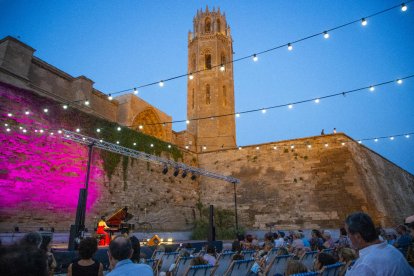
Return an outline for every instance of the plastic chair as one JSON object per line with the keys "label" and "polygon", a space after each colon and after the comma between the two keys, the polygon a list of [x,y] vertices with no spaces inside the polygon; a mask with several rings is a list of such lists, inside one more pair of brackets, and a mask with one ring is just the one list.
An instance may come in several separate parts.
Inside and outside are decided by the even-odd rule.
{"label": "plastic chair", "polygon": [[293,256],[288,254],[289,255],[284,255],[276,256],[268,265],[265,269],[264,274],[274,276],[272,275],[279,274],[284,275],[286,268],[288,260]]}
{"label": "plastic chair", "polygon": [[167,253],[164,253],[162,256],[160,260],[161,262],[161,266],[159,270],[161,272],[168,272],[172,264],[175,263],[176,260],[179,255],[179,252],[171,252]]}
{"label": "plastic chair", "polygon": [[307,270],[313,270],[315,256],[317,255],[318,251],[309,251],[311,252],[307,252],[301,257],[300,261],[309,269]]}
{"label": "plastic chair", "polygon": [[173,275],[178,276],[184,275],[184,274],[191,265],[191,260],[195,258],[192,256],[188,256],[190,257],[179,257],[179,259],[177,261],[176,266],[173,272]]}
{"label": "plastic chair", "polygon": [[256,252],[255,250],[245,250],[241,251],[242,256],[243,255],[246,260],[252,258],[253,258],[253,257]]}
{"label": "plastic chair", "polygon": [[328,265],[323,267],[320,273],[321,276],[339,276],[341,269],[344,265],[344,263],[339,262],[331,265]]}
{"label": "plastic chair", "polygon": [[[250,270],[253,265],[255,261],[254,257],[246,260],[236,260],[231,263],[228,269],[225,273],[224,275],[227,276],[234,276],[247,275],[250,271]],[[217,275],[220,276],[222,275]]]}
{"label": "plastic chair", "polygon": [[157,260],[161,259],[162,255],[166,254],[165,253],[165,251],[156,250],[153,252],[152,259],[159,259]]}

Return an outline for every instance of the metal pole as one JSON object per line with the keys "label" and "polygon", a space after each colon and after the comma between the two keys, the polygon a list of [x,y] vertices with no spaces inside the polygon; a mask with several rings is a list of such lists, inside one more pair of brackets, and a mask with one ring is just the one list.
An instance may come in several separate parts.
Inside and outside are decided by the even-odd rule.
{"label": "metal pole", "polygon": [[235,212],[235,216],[236,230],[237,234],[239,234],[238,223],[237,207],[237,197],[236,188],[236,184],[235,182],[233,183],[234,187],[234,200]]}

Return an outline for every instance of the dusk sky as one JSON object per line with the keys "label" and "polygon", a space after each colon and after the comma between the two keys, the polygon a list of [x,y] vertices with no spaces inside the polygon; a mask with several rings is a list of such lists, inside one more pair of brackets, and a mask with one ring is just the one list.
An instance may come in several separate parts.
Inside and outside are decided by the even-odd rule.
{"label": "dusk sky", "polygon": [[[10,35],[36,49],[35,56],[75,77],[83,74],[95,82],[94,87],[107,94],[187,73],[187,39],[197,9],[218,7],[225,13],[233,38],[234,60],[319,33],[387,9],[403,3],[395,0],[327,1],[150,1],[41,1],[0,0],[0,38]],[[414,2],[408,2],[405,13],[399,7],[367,19],[368,24],[364,27],[358,22],[331,32],[327,40],[321,35],[292,45],[292,52],[285,47],[260,55],[257,62],[248,59],[234,63],[236,113],[326,96],[414,75]],[[327,134],[335,128],[356,140],[414,132],[414,77],[403,80],[402,84],[393,83],[343,96],[324,99],[317,103],[313,102],[269,110],[264,114],[260,112],[245,114],[236,119],[237,145],[242,146],[319,135],[323,128]],[[186,120],[187,77],[167,82],[162,89],[157,85],[139,89],[139,97],[178,120]],[[409,172],[414,174],[414,133],[408,139],[404,136],[363,142],[363,144]],[[185,122],[172,125],[175,132],[185,129]]]}

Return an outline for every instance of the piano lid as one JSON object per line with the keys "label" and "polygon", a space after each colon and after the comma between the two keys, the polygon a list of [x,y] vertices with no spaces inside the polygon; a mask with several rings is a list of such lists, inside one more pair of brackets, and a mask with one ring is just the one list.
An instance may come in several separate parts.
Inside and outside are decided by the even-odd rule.
{"label": "piano lid", "polygon": [[109,225],[119,225],[123,222],[125,222],[129,220],[134,216],[126,211],[128,211],[128,207],[124,207],[118,210],[107,219],[106,222]]}

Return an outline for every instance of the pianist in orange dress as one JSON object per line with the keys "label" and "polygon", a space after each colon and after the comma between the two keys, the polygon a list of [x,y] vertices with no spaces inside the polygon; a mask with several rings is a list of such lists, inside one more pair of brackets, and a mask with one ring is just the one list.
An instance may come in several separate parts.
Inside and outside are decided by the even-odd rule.
{"label": "pianist in orange dress", "polygon": [[105,221],[105,217],[103,215],[98,223],[97,232],[95,232],[99,235],[105,235],[105,238],[99,240],[99,245],[109,245],[110,241],[110,235],[105,230],[109,229]]}

